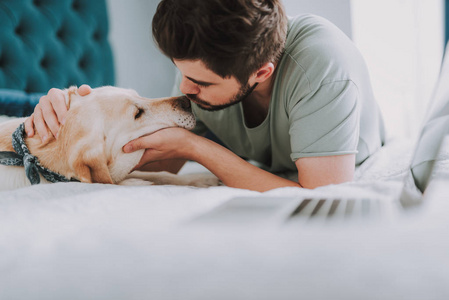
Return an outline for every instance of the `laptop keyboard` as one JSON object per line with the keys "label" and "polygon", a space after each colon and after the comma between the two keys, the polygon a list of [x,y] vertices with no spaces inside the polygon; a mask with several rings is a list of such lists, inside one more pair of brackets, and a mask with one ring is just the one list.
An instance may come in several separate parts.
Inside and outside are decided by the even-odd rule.
{"label": "laptop keyboard", "polygon": [[383,203],[377,199],[362,198],[358,199],[322,198],[307,198],[303,199],[298,197],[238,197],[228,201],[210,211],[203,214],[190,221],[189,223],[197,223],[237,225],[242,224],[248,225],[255,224],[259,225],[266,224],[277,224],[282,225],[298,223],[316,223],[357,219],[374,219],[390,209],[385,209]]}
{"label": "laptop keyboard", "polygon": [[365,217],[377,215],[380,213],[379,208],[380,202],[376,199],[363,198],[363,199],[303,199],[296,209],[290,214],[289,218],[325,218],[344,217],[349,218],[353,216],[360,216]]}

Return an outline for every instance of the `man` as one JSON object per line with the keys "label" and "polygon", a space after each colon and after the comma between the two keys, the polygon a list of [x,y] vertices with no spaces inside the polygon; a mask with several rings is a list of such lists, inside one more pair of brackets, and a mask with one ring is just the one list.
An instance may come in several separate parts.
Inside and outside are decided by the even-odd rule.
{"label": "man", "polygon": [[[170,58],[180,71],[179,92],[186,95],[193,103],[192,107],[199,123],[192,133],[180,128],[169,128],[131,142],[123,148],[126,153],[147,148],[137,169],[150,171],[163,170],[177,172],[187,160],[196,161],[210,170],[227,186],[262,191],[288,186],[309,188],[351,181],[356,167],[383,145],[384,136],[382,119],[373,95],[366,66],[360,54],[348,38],[332,24],[322,18],[310,15],[287,18],[280,0],[161,0],[153,20],[153,36],[161,51]],[[38,132],[56,134],[64,113],[59,90],[52,90],[39,103],[32,117],[26,122],[28,134],[33,134],[33,121]],[[298,171],[298,181],[287,180],[274,174],[274,172]],[[201,136],[208,130],[212,131],[229,149]],[[245,157],[260,163],[261,169],[241,158]],[[83,86],[79,93],[89,93],[89,87]]]}

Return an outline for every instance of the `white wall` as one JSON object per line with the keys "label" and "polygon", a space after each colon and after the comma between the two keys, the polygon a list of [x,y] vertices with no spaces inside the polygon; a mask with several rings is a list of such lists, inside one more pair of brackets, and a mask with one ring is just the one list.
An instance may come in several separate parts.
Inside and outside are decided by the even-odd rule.
{"label": "white wall", "polygon": [[173,85],[174,67],[170,60],[161,54],[154,44],[151,33],[151,22],[159,0],[108,0],[109,19],[110,27],[110,41],[112,46],[115,64],[116,84],[117,86],[135,89],[141,96],[154,98],[168,96]]}
{"label": "white wall", "polygon": [[300,14],[307,13],[311,13],[319,15],[326,18],[332,22],[340,28],[344,32],[350,37],[352,36],[351,13],[351,7],[350,9],[351,0],[283,0],[284,5],[289,16],[294,16]]}
{"label": "white wall", "polygon": [[353,39],[364,56],[369,68],[375,95],[383,113],[389,137],[414,137],[420,132],[421,124],[434,88],[439,72],[444,45],[443,22],[443,0],[352,0],[351,4],[353,23]]}
{"label": "white wall", "polygon": [[[151,21],[159,0],[107,0],[108,4],[110,27],[110,39],[113,50],[116,74],[116,85],[121,87],[132,88],[138,91],[142,96],[151,97],[161,97],[169,95],[171,91],[175,70],[171,61],[161,54],[155,46],[151,36]],[[343,30],[347,35],[351,36],[350,0],[283,0],[288,14],[292,16],[302,13],[314,13],[328,18]]]}

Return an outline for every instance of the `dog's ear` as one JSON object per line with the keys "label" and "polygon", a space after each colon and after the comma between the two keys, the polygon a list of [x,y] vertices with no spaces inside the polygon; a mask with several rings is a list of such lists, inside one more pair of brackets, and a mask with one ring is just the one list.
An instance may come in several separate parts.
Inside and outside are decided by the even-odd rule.
{"label": "dog's ear", "polygon": [[104,135],[103,126],[101,122],[95,123],[95,119],[90,115],[85,113],[85,107],[75,104],[69,112],[65,124],[61,127],[60,142],[63,147],[61,153],[68,162],[70,168],[74,176],[83,182],[92,183],[113,183],[108,166],[108,155],[106,152],[106,143]]}
{"label": "dog's ear", "polygon": [[113,182],[108,167],[107,159],[103,150],[102,151],[103,145],[97,145],[93,148],[85,147],[77,153],[71,153],[76,157],[73,162],[72,167],[76,177],[82,182],[93,183],[105,183],[112,184]]}
{"label": "dog's ear", "polygon": [[67,89],[65,89],[63,90],[65,99],[66,107],[67,105],[67,110],[69,110],[72,102],[73,96],[78,95],[77,93],[77,89],[78,90],[76,86],[72,86]]}

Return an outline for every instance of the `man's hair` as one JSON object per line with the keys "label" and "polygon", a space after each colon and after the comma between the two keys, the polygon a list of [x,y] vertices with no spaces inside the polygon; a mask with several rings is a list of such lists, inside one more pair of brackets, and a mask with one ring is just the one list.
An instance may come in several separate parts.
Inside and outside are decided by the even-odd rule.
{"label": "man's hair", "polygon": [[277,62],[282,55],[286,39],[287,25],[287,18],[281,0],[162,0],[159,4],[152,23],[152,29],[154,40],[162,52],[171,59],[184,60],[201,60],[207,68],[224,78],[235,76],[238,81],[245,85],[251,75],[268,62]]}

